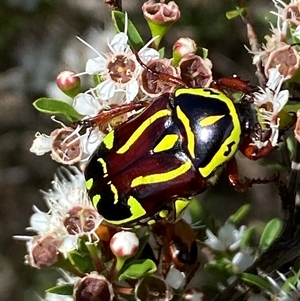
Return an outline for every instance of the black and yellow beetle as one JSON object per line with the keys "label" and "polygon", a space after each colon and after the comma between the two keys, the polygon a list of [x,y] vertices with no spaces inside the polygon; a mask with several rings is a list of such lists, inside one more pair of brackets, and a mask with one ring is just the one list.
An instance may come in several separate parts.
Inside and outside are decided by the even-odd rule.
{"label": "black and yellow beetle", "polygon": [[[215,88],[179,88],[172,94],[164,94],[159,97],[146,109],[108,133],[91,157],[85,171],[86,182],[89,196],[93,204],[108,223],[122,227],[129,227],[149,223],[160,218],[175,221],[183,210],[187,206],[189,197],[201,193],[214,183],[220,172],[220,168],[232,158],[241,144],[245,149],[245,143],[257,125],[256,114],[252,104],[248,101],[235,104],[227,95]],[[249,179],[239,187],[246,188],[257,181]],[[238,179],[234,171],[230,179],[233,184],[238,184]],[[235,85],[243,82],[232,78],[231,82]],[[126,106],[123,111],[128,111],[133,106]]]}

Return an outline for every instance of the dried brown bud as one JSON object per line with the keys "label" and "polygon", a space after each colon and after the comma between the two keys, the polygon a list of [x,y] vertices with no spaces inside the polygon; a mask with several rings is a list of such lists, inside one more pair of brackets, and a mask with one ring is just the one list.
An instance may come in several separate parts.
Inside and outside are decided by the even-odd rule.
{"label": "dried brown bud", "polygon": [[181,78],[188,86],[193,87],[207,87],[211,84],[212,80],[212,71],[211,73],[212,64],[210,60],[206,58],[207,59],[203,59],[197,55],[186,55],[180,61],[179,65],[181,72]]}
{"label": "dried brown bud", "polygon": [[96,273],[91,273],[91,274],[77,281],[74,287],[74,291],[73,295],[75,301],[112,301],[114,297],[113,289],[111,283],[103,276]]}

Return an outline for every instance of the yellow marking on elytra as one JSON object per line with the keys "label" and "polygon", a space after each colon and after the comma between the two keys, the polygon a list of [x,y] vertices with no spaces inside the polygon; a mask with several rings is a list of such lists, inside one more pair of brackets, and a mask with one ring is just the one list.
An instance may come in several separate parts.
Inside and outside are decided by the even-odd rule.
{"label": "yellow marking on elytra", "polygon": [[146,213],[145,209],[141,206],[140,202],[137,200],[132,196],[130,196],[127,203],[130,206],[131,216],[125,219],[121,220],[107,220],[107,222],[108,222],[115,225],[124,224],[133,220],[138,219],[145,215]]}
{"label": "yellow marking on elytra", "polygon": [[96,207],[97,207],[97,205],[99,201],[101,198],[102,197],[98,194],[96,195],[94,195],[92,199],[93,206]]}
{"label": "yellow marking on elytra", "polygon": [[207,126],[211,125],[215,123],[224,117],[226,116],[224,115],[211,115],[213,116],[208,116],[204,118],[199,121],[200,126],[204,127]]}
{"label": "yellow marking on elytra", "polygon": [[114,203],[115,205],[118,201],[118,191],[116,187],[112,184],[110,184],[111,191],[113,192],[114,196]]}
{"label": "yellow marking on elytra", "polygon": [[[204,177],[210,176],[213,171],[218,167],[230,159],[235,153],[237,151],[240,140],[241,132],[241,127],[238,115],[236,109],[232,100],[223,93],[215,89],[210,88],[206,88],[192,89],[183,88],[179,89],[175,92],[175,97],[176,97],[182,94],[190,94],[216,99],[226,104],[228,108],[230,117],[231,117],[233,127],[232,131],[222,144],[220,148],[214,156],[206,166],[199,169],[200,174]],[[223,154],[228,152],[229,145],[231,147],[229,153],[225,155]]]}
{"label": "yellow marking on elytra", "polygon": [[93,178],[90,178],[90,179],[86,181],[86,187],[89,191],[90,190],[92,186],[94,181]]}
{"label": "yellow marking on elytra", "polygon": [[174,134],[170,134],[163,137],[163,138],[154,149],[153,148],[154,153],[160,152],[171,149],[174,146],[178,139],[178,135]]}
{"label": "yellow marking on elytra", "polygon": [[103,158],[100,158],[97,160],[102,166],[104,174],[107,174],[107,165]]}
{"label": "yellow marking on elytra", "polygon": [[188,161],[184,163],[179,167],[173,170],[164,173],[158,174],[153,174],[145,176],[140,176],[132,180],[131,186],[132,188],[141,185],[160,183],[170,181],[181,175],[185,173],[190,169],[192,165],[191,161]]}
{"label": "yellow marking on elytra", "polygon": [[147,119],[137,128],[126,142],[116,153],[118,154],[122,154],[129,150],[129,149],[149,126],[158,119],[162,117],[169,116],[171,115],[171,112],[169,110],[165,109],[166,110],[161,110],[157,112]]}
{"label": "yellow marking on elytra", "polygon": [[176,109],[178,117],[182,122],[186,132],[187,136],[187,147],[190,154],[192,158],[195,158],[195,136],[192,130],[190,125],[190,121],[186,115],[183,112],[179,106],[177,106]]}
{"label": "yellow marking on elytra", "polygon": [[175,217],[175,221],[179,221],[177,220],[181,219],[182,215],[183,215],[184,211],[189,204],[191,202],[187,199],[177,199],[175,202],[175,211],[176,215]]}
{"label": "yellow marking on elytra", "polygon": [[104,138],[102,142],[105,144],[106,148],[110,150],[111,148],[112,150],[114,139],[114,131],[112,131],[108,133]]}

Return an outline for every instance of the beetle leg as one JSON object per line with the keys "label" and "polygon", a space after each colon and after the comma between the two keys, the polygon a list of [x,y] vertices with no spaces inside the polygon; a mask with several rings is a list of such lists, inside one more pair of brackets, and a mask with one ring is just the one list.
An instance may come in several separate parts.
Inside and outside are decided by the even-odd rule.
{"label": "beetle leg", "polygon": [[269,178],[259,179],[261,178],[255,179],[253,179],[245,177],[243,181],[240,180],[238,173],[238,168],[237,163],[235,158],[231,158],[227,163],[227,172],[229,181],[236,191],[240,192],[244,192],[245,191],[249,188],[253,186],[253,184],[266,184],[270,183],[275,182],[278,180],[278,175],[275,175]]}
{"label": "beetle leg", "polygon": [[120,116],[126,113],[142,109],[148,106],[150,104],[144,101],[140,101],[138,102],[131,102],[131,103],[113,107],[113,106],[108,110],[102,110],[95,116],[88,119],[82,120],[74,123],[75,126],[79,124],[84,126],[87,127],[94,127],[109,123],[112,119]]}
{"label": "beetle leg", "polygon": [[249,81],[242,80],[240,77],[233,75],[235,76],[230,77],[226,77],[215,80],[211,83],[210,87],[218,89],[220,91],[224,92],[227,88],[232,89],[236,91],[240,91],[247,94],[254,92],[255,88],[255,87],[249,85]]}

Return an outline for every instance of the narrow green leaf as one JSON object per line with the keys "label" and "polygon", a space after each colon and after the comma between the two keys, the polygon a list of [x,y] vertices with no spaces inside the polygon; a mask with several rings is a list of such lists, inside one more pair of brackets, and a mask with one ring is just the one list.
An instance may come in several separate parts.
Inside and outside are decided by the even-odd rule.
{"label": "narrow green leaf", "polygon": [[68,295],[72,296],[73,295],[73,291],[74,285],[72,284],[65,284],[63,285],[55,286],[46,290],[46,292],[54,294],[63,295]]}
{"label": "narrow green leaf", "polygon": [[[137,51],[141,49],[144,45],[144,42],[141,37],[138,31],[131,21],[128,18],[128,26],[127,35],[129,39],[128,43],[132,49],[132,50]],[[112,11],[112,19],[114,23],[115,29],[116,27],[117,32],[124,32],[125,28],[125,13],[118,11]]]}
{"label": "narrow green leaf", "polygon": [[125,270],[120,274],[119,279],[121,281],[125,279],[138,279],[143,277],[147,275],[153,274],[157,269],[156,265],[152,260],[148,259],[144,260],[139,260],[133,261],[126,265]]}
{"label": "narrow green leaf", "polygon": [[232,215],[228,218],[227,222],[229,223],[236,224],[242,221],[249,212],[251,208],[252,207],[248,204],[246,204],[241,207]]}
{"label": "narrow green leaf", "polygon": [[247,273],[242,273],[240,277],[243,281],[249,284],[254,285],[258,287],[264,291],[270,292],[270,284],[267,280],[262,278],[262,277],[255,275]]}
{"label": "narrow green leaf", "polygon": [[251,228],[247,228],[243,234],[240,246],[243,247],[244,247],[248,246],[251,239],[252,238],[255,231],[255,228],[253,227],[249,227]]}
{"label": "narrow green leaf", "polygon": [[271,244],[279,235],[281,233],[282,227],[282,222],[277,217],[269,222],[268,223],[264,229],[264,230],[261,236],[259,246],[261,250],[266,250]]}
{"label": "narrow green leaf", "polygon": [[159,58],[161,59],[165,57],[165,47],[161,47],[163,48],[160,48],[158,52],[159,52]]}
{"label": "narrow green leaf", "polygon": [[65,117],[68,121],[72,122],[80,120],[83,116],[76,111],[72,106],[67,103],[62,101],[43,97],[45,98],[40,98],[36,100],[33,104],[33,105],[38,111],[52,115]]}

